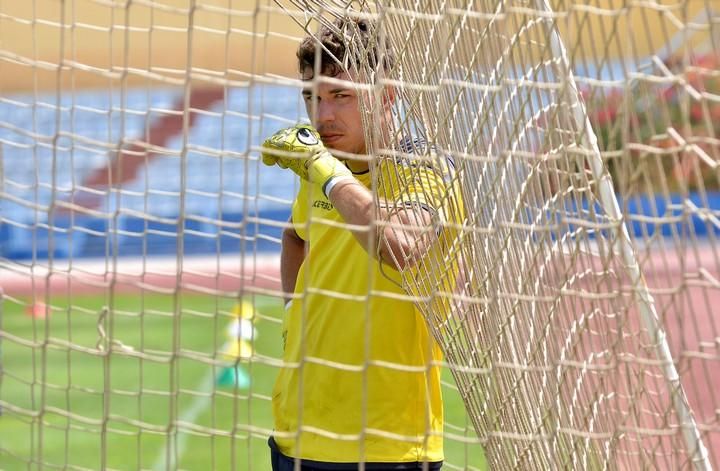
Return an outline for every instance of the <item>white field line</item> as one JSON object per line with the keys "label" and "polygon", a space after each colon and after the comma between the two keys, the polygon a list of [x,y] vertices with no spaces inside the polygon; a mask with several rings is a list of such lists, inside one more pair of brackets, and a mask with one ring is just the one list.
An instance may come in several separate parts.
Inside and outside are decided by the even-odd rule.
{"label": "white field line", "polygon": [[[175,430],[175,437],[171,436],[167,436],[166,446],[162,448],[156,458],[152,468],[155,471],[172,470],[177,469],[176,464],[180,462],[184,454],[188,438],[188,434],[184,433],[180,430]],[[192,402],[188,408],[184,410],[177,420],[177,422],[195,423],[200,415],[209,407],[215,384],[215,377],[214,370],[210,369],[200,384],[197,390],[200,394]]]}

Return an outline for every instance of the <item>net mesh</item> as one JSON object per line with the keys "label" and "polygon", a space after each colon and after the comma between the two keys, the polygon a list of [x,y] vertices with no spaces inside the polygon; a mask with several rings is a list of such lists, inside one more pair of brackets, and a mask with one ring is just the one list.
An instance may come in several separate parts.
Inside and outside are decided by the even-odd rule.
{"label": "net mesh", "polygon": [[[657,190],[637,191],[613,186],[589,119],[595,111],[586,112],[569,58],[587,55],[580,47],[566,51],[557,24],[585,10],[556,13],[547,3],[510,2],[387,2],[377,13],[381,22],[376,41],[381,45],[384,38],[399,50],[397,64],[378,82],[392,85],[400,97],[396,128],[390,138],[376,146],[375,155],[391,154],[406,135],[420,132],[428,147],[438,150],[425,155],[432,165],[449,158],[455,163],[467,214],[457,244],[439,265],[428,259],[404,273],[405,287],[415,295],[445,354],[490,463],[504,469],[557,466],[576,468],[621,468],[706,466],[710,465],[672,361],[657,311],[667,314],[667,306],[655,302],[637,264],[627,229],[628,219],[619,210],[617,197],[657,196]],[[637,121],[636,111],[622,103],[615,108],[607,138],[631,147],[621,123]],[[629,75],[624,84],[633,100],[657,102],[657,91],[641,96],[633,95],[655,77]],[[608,84],[593,76],[586,91],[593,100],[605,96]],[[367,105],[368,140],[382,132],[371,128],[381,98]],[[701,380],[710,388],[712,378],[686,371],[688,384]],[[459,269],[460,286],[448,285],[447,269]],[[639,248],[651,254],[658,236],[642,239]],[[713,420],[713,406],[696,404],[707,411],[699,423]],[[625,170],[624,175],[645,172],[642,166]],[[610,61],[608,47],[597,65]],[[622,164],[630,167],[636,159],[627,155]],[[450,299],[449,307],[437,302],[437,297]],[[365,75],[371,75],[372,63],[365,62]],[[668,134],[678,134],[668,122]]]}
{"label": "net mesh", "polygon": [[[448,179],[461,191],[451,206],[463,223],[437,222],[449,246],[404,272],[404,286],[416,299],[443,350],[455,383],[445,382],[446,395],[460,397],[465,413],[447,412],[446,443],[458,442],[458,452],[448,449],[448,469],[472,468],[481,447],[491,468],[676,469],[720,465],[718,374],[720,328],[712,307],[719,292],[717,137],[719,77],[718,15],[711,2],[531,1],[277,1],[238,6],[231,2],[142,1],[127,3],[77,0],[73,2],[0,3],[0,37],[9,39],[0,50],[0,144],[0,269],[1,426],[18,439],[0,442],[0,461],[18,467],[39,463],[78,469],[121,466],[265,469],[271,383],[280,363],[278,349],[263,340],[279,334],[279,317],[263,314],[282,294],[263,252],[276,250],[295,186],[283,171],[258,166],[256,145],[270,132],[303,119],[294,67],[281,68],[276,55],[294,49],[300,38],[350,11],[376,20],[379,43],[386,41],[395,57],[395,66],[379,74],[363,115],[373,155],[416,160],[450,172]],[[252,300],[250,353],[240,354],[240,334],[227,339],[226,324],[243,317],[233,306],[238,296]],[[388,134],[372,127],[388,85],[395,93],[394,124]],[[254,381],[247,387],[231,365],[242,367]],[[218,378],[232,371],[229,390]],[[410,135],[412,149],[396,145]],[[369,77],[375,71],[366,63],[359,66]],[[210,332],[201,342],[190,333]],[[84,44],[99,44],[86,54]]]}

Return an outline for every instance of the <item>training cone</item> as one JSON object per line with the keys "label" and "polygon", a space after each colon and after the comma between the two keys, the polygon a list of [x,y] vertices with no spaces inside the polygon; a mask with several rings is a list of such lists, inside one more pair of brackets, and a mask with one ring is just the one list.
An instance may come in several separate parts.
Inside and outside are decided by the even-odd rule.
{"label": "training cone", "polygon": [[233,308],[232,312],[234,316],[238,318],[250,320],[254,320],[256,313],[254,307],[252,303],[246,300],[242,300],[236,304]]}
{"label": "training cone", "polygon": [[230,361],[235,361],[238,359],[247,359],[251,357],[253,353],[253,350],[251,344],[244,340],[230,340],[224,345],[222,353],[225,358]]}
{"label": "training cone", "polygon": [[247,389],[250,385],[250,378],[247,372],[242,367],[235,365],[232,366],[224,367],[218,376],[217,381],[217,385],[221,387],[226,387],[243,389]]}
{"label": "training cone", "polygon": [[244,319],[234,319],[228,324],[227,331],[227,335],[229,338],[233,338],[249,340],[253,339],[257,333],[257,329],[253,325],[252,321],[242,318]]}
{"label": "training cone", "polygon": [[25,312],[27,315],[36,318],[44,318],[51,313],[50,312],[46,303],[38,302],[33,304],[26,307]]}

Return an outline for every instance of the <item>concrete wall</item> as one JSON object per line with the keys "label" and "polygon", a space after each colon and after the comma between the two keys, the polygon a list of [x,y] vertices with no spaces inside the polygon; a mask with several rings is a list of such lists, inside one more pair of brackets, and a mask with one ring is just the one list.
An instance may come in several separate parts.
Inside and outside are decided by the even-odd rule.
{"label": "concrete wall", "polygon": [[250,74],[277,74],[294,76],[295,70],[293,52],[303,32],[293,19],[279,10],[272,2],[258,1],[198,0],[191,16],[191,0],[163,0],[151,2],[130,2],[126,8],[121,2],[36,0],[32,1],[8,1],[0,3],[0,92],[40,89],[103,87],[118,87],[122,85],[182,84],[191,69],[196,81],[228,80],[247,81]]}
{"label": "concrete wall", "polygon": [[[0,94],[12,91],[64,88],[113,87],[156,84],[182,84],[191,69],[196,81],[230,80],[245,81],[253,74],[295,75],[293,52],[303,32],[297,22],[305,23],[310,20],[298,11],[295,21],[271,0],[141,0],[129,2],[92,0],[14,0],[0,2]],[[575,60],[601,61],[605,57],[642,58],[671,44],[697,46],[708,41],[707,19],[697,13],[709,4],[703,0],[688,0],[668,6],[648,6],[639,4],[625,9],[626,0],[551,0],[559,14],[557,20],[570,53]],[[684,31],[679,26],[694,19],[698,24]]]}

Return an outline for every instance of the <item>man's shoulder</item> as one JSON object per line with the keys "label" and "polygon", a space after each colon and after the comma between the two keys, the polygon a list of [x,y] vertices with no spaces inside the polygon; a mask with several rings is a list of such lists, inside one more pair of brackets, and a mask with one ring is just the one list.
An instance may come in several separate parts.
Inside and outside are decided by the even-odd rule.
{"label": "man's shoulder", "polygon": [[400,139],[397,146],[397,150],[403,153],[412,154],[423,154],[427,151],[432,149],[428,147],[427,141],[424,137],[418,136],[406,135]]}
{"label": "man's shoulder", "polygon": [[428,170],[439,174],[446,180],[455,173],[455,162],[451,155],[433,143],[429,143],[425,137],[419,136],[406,135],[397,142],[394,164],[398,165]]}

